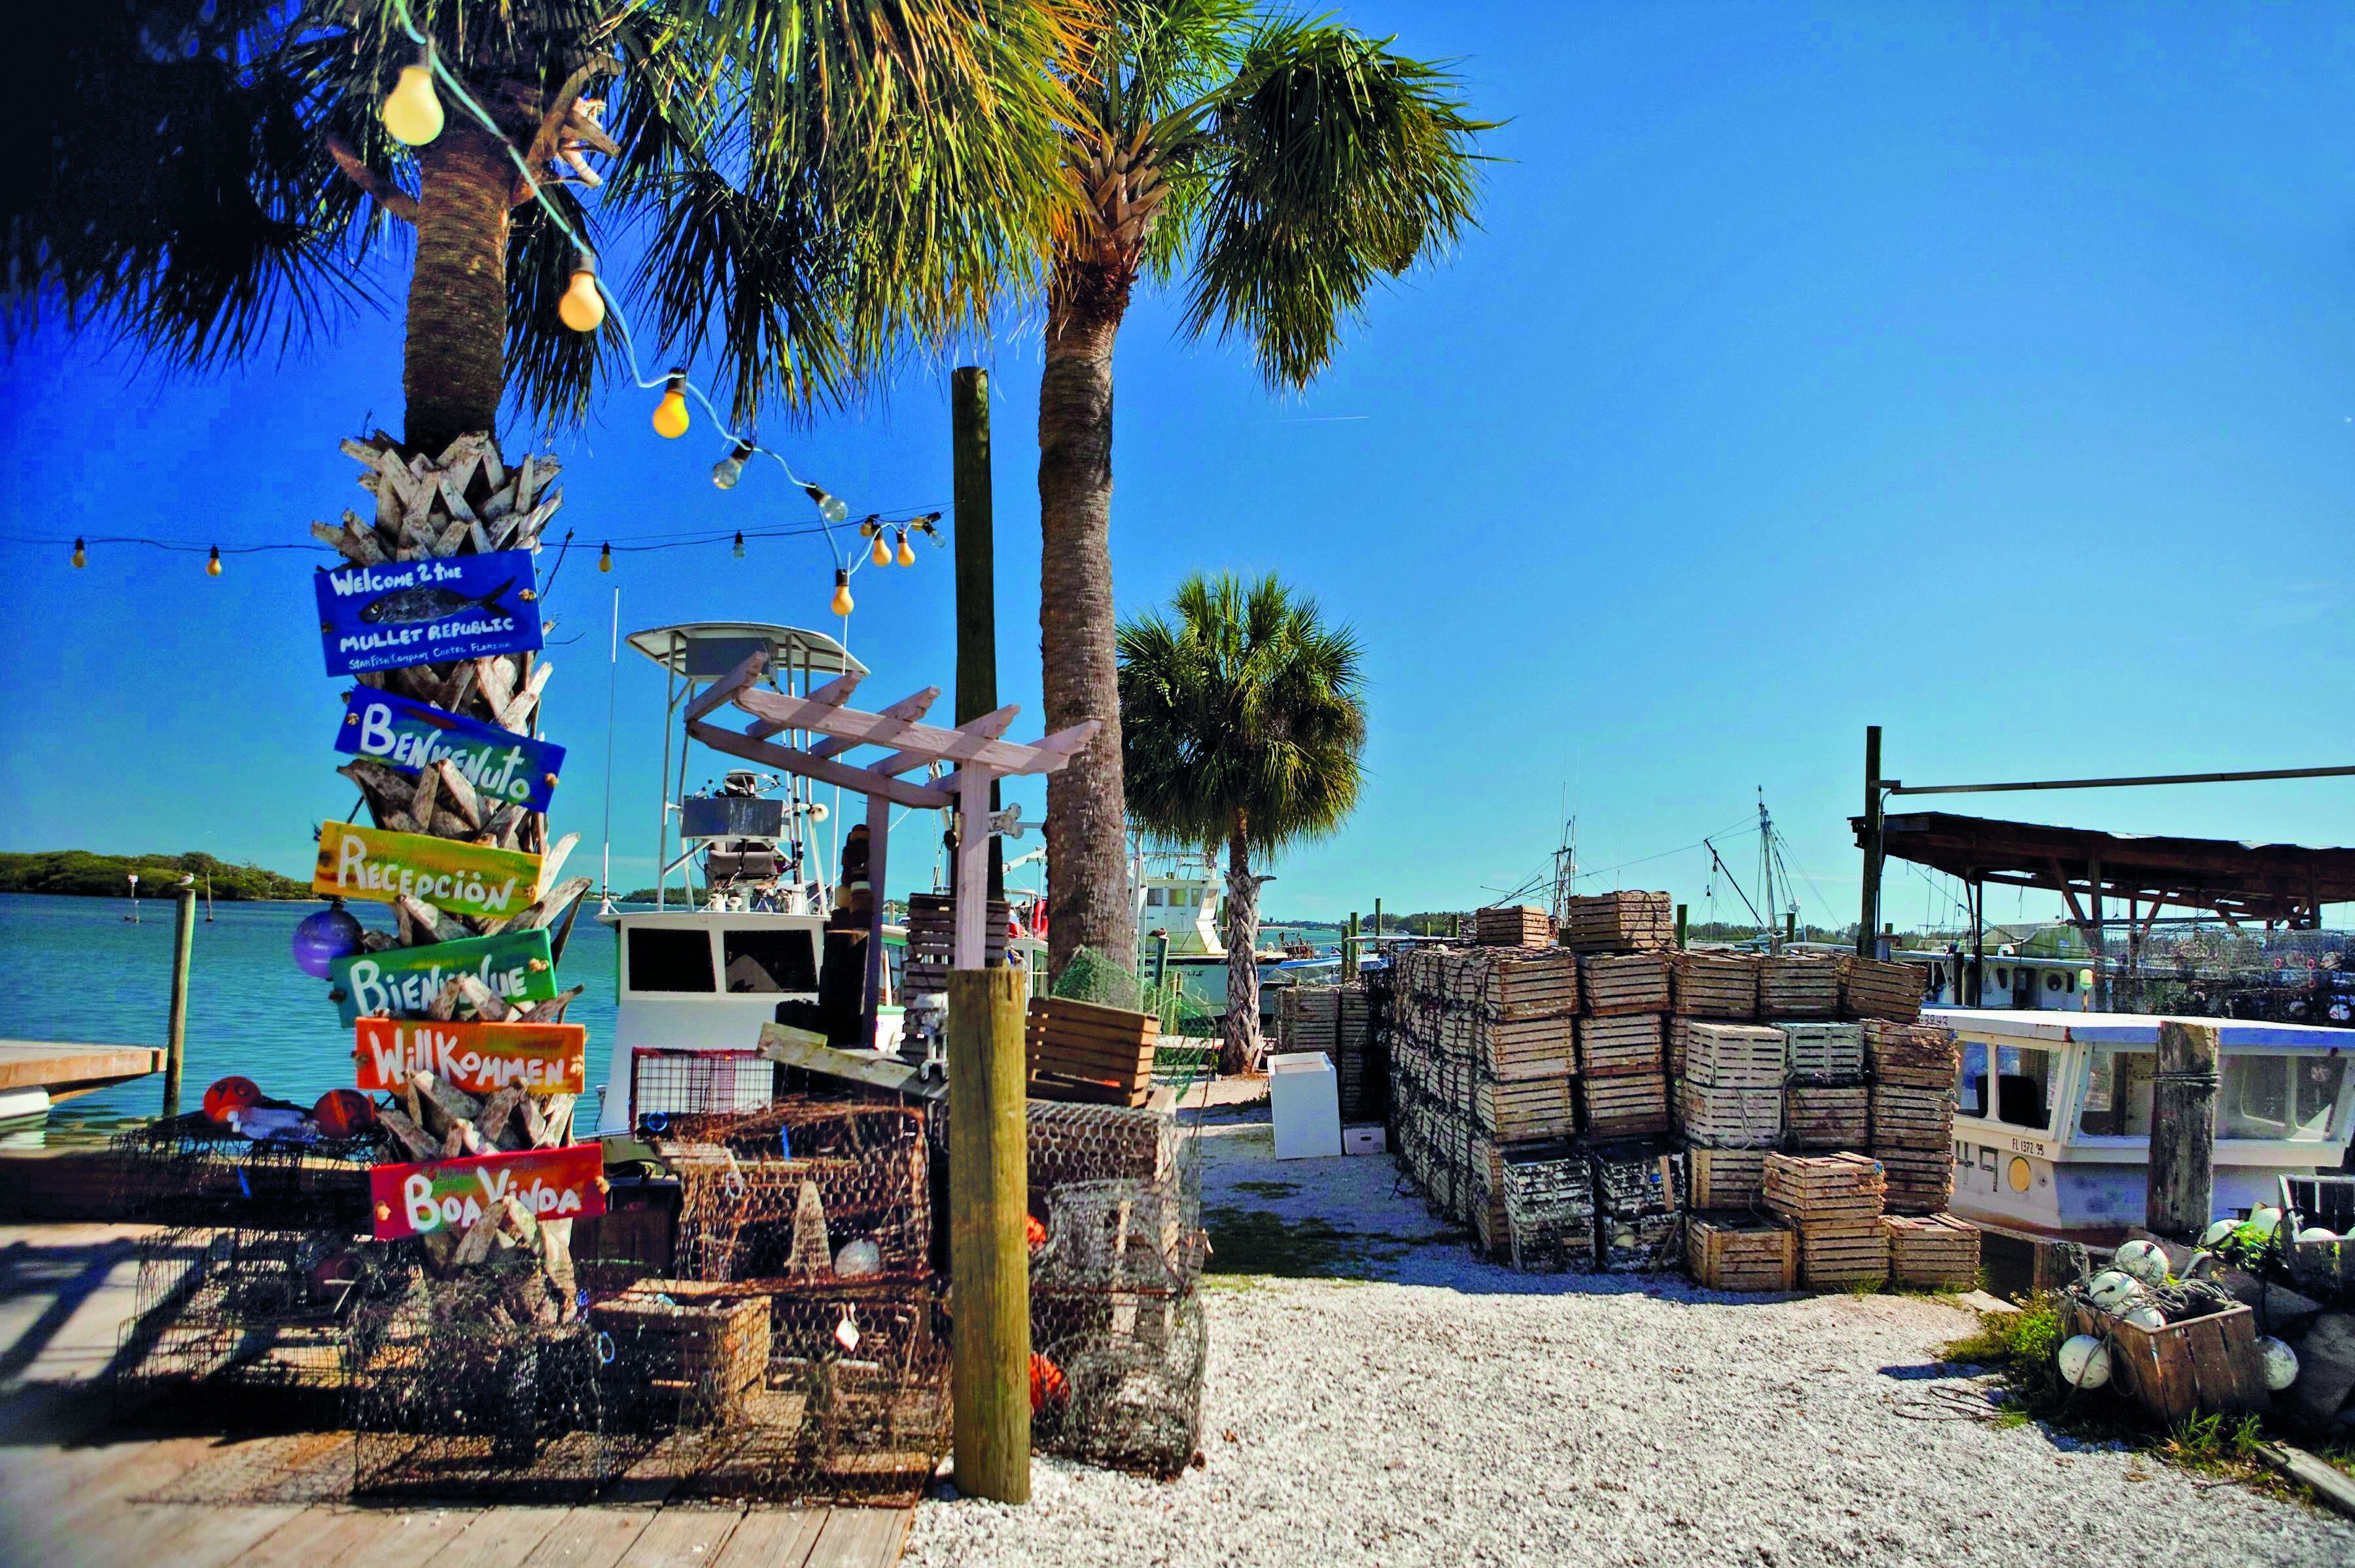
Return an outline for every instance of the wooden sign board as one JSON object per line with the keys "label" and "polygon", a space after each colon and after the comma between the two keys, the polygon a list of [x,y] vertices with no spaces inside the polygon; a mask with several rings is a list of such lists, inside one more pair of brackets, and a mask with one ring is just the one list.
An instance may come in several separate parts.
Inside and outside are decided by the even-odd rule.
{"label": "wooden sign board", "polygon": [[515,1083],[538,1094],[585,1093],[585,1028],[580,1025],[441,1021],[361,1017],[355,1027],[356,1086],[366,1091],[393,1091],[409,1083],[413,1072],[421,1069],[472,1094],[486,1096]]}
{"label": "wooden sign board", "polygon": [[433,908],[459,914],[502,918],[520,913],[537,900],[541,856],[416,834],[405,834],[332,821],[322,827],[312,889],[322,894],[390,903],[405,893]]}
{"label": "wooden sign board", "polygon": [[341,1019],[349,1026],[365,1015],[420,1018],[448,980],[471,973],[498,996],[516,1005],[553,998],[558,993],[549,931],[535,929],[347,956],[332,961],[330,975]]}
{"label": "wooden sign board", "polygon": [[545,1221],[600,1216],[607,1207],[602,1189],[602,1150],[601,1144],[585,1143],[548,1149],[530,1149],[432,1162],[374,1166],[369,1173],[374,1239],[395,1241],[443,1229],[461,1234],[506,1197],[516,1197],[536,1220]]}
{"label": "wooden sign board", "polygon": [[336,676],[539,649],[542,638],[533,558],[529,551],[508,551],[352,567],[315,573],[314,585],[327,673]]}
{"label": "wooden sign board", "polygon": [[405,773],[413,773],[443,759],[450,760],[481,796],[545,812],[566,755],[563,747],[468,719],[392,693],[359,688],[351,691],[335,745],[339,752],[379,760]]}

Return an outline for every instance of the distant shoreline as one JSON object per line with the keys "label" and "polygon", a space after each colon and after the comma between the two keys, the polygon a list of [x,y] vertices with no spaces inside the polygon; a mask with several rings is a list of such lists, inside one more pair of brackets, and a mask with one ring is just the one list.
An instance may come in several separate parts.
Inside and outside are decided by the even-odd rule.
{"label": "distant shoreline", "polygon": [[107,899],[129,897],[133,888],[155,897],[189,880],[216,901],[317,901],[308,883],[251,864],[234,864],[206,853],[113,855],[69,849],[51,851],[0,852],[0,892]]}

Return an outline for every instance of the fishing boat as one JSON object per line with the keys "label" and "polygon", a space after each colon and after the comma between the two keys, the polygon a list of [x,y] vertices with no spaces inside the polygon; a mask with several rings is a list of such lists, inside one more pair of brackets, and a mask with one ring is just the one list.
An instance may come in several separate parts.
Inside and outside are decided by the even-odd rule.
{"label": "fishing boat", "polygon": [[[1129,894],[1147,975],[1158,968],[1178,979],[1185,995],[1213,1016],[1225,1013],[1228,995],[1227,956],[1220,923],[1224,895],[1214,853],[1185,854],[1165,848],[1148,848],[1140,837],[1132,848]],[[1339,977],[1340,955],[1263,945],[1253,956],[1261,979],[1261,1012],[1273,1018],[1282,987],[1332,982]]]}
{"label": "fishing boat", "polygon": [[2090,978],[2095,960],[2088,956],[2037,956],[2007,952],[1991,953],[1978,958],[1962,950],[1900,949],[1890,954],[1890,958],[1923,968],[1925,1007],[2007,1007],[2012,1010],[2083,1012],[2090,1004]]}
{"label": "fishing boat", "polygon": [[[616,930],[615,1020],[597,1131],[625,1132],[646,1112],[760,1107],[772,1098],[773,1068],[756,1051],[761,1025],[776,1020],[780,1003],[818,1004],[838,846],[831,856],[819,830],[839,816],[807,779],[783,779],[730,765],[720,776],[690,793],[689,749],[683,715],[701,688],[727,675],[755,651],[767,652],[770,686],[793,697],[864,667],[830,635],[794,627],[751,623],[692,623],[652,628],[627,636],[628,646],[663,667],[666,676],[665,792],[657,838],[655,900],[651,907],[608,906],[596,918]],[[900,1008],[880,1007],[875,1045],[896,1044]]]}
{"label": "fishing boat", "polygon": [[[2040,1238],[2112,1245],[2145,1218],[2158,1016],[2108,1012],[2067,1013],[2041,1008],[1928,1008],[1923,1019],[1955,1029],[1960,1050],[1953,1140],[1953,1212],[1989,1228]],[[2355,1119],[2355,1051],[2347,1031],[2304,1024],[2194,1018],[2219,1033],[2220,1061],[2213,1158],[2214,1204],[2218,1215],[2273,1201],[2279,1176],[2338,1170]]]}

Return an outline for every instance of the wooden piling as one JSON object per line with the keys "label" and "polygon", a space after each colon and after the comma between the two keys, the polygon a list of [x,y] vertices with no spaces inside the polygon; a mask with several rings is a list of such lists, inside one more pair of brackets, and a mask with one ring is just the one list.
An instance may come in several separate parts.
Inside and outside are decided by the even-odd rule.
{"label": "wooden piling", "polygon": [[1030,1344],[1024,1046],[1026,1009],[1022,971],[1000,968],[952,970],[948,977],[947,1045],[952,1276],[955,1317],[951,1381],[955,1485],[963,1494],[1008,1503],[1029,1500]]}
{"label": "wooden piling", "polygon": [[2214,1107],[2218,1086],[2219,1033],[2215,1026],[2167,1019],[2159,1023],[2150,1131],[2146,1227],[2154,1235],[2179,1241],[2194,1238],[2209,1224],[2213,1200],[2212,1160]]}
{"label": "wooden piling", "polygon": [[187,994],[190,975],[196,893],[193,886],[176,889],[176,932],[167,1020],[163,1114],[165,1120],[179,1115],[184,1062]]}
{"label": "wooden piling", "polygon": [[1687,949],[1689,931],[1689,905],[1680,902],[1676,907],[1675,944],[1678,950],[1681,951]]}

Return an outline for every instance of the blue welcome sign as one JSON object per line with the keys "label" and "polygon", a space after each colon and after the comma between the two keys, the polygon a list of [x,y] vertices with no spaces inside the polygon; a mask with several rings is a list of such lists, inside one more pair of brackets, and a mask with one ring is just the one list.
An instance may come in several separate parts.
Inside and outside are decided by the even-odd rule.
{"label": "blue welcome sign", "polygon": [[447,758],[482,796],[546,812],[565,757],[565,748],[474,720],[389,692],[359,688],[348,694],[346,712],[338,727],[335,749],[341,752],[379,760],[405,773],[414,773]]}
{"label": "blue welcome sign", "polygon": [[342,675],[539,649],[542,639],[533,559],[528,551],[511,551],[351,567],[315,573],[314,581],[327,673]]}

